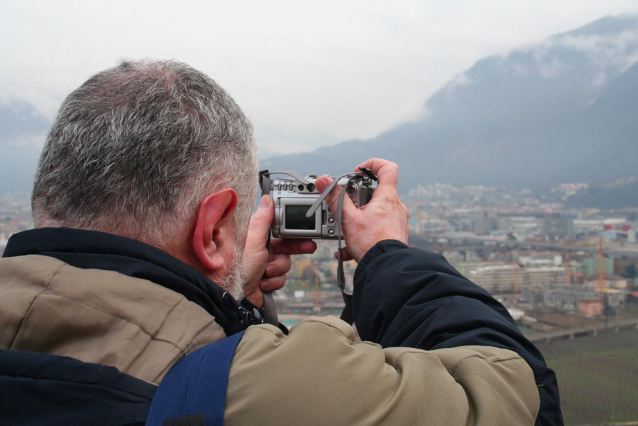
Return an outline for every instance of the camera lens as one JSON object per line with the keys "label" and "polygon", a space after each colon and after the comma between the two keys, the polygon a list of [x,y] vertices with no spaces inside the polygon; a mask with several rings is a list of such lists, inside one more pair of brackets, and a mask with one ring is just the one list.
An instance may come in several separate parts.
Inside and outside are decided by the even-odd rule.
{"label": "camera lens", "polygon": [[308,191],[313,192],[315,191],[315,185],[311,183],[307,186]]}
{"label": "camera lens", "polygon": [[351,183],[347,186],[346,190],[347,194],[350,198],[354,197],[357,193],[357,186],[352,183]]}

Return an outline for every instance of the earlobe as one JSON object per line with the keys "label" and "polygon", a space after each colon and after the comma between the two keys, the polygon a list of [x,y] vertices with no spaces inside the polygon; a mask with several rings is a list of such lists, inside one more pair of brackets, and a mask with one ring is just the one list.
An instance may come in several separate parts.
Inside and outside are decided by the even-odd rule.
{"label": "earlobe", "polygon": [[210,272],[215,272],[221,270],[226,266],[226,262],[220,248],[226,244],[231,244],[230,239],[235,238],[227,230],[230,215],[236,207],[237,203],[237,196],[234,190],[229,187],[208,196],[201,203],[197,216],[191,242],[193,252],[200,262],[204,269]]}

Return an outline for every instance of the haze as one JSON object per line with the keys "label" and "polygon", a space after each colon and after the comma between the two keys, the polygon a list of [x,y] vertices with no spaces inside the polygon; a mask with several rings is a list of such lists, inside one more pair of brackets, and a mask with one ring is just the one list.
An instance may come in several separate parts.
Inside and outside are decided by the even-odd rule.
{"label": "haze", "polygon": [[636,1],[502,1],[406,1],[402,2],[336,1],[219,2],[187,1],[176,3],[152,1],[125,2],[35,1],[4,2],[0,19],[1,49],[5,62],[0,69],[0,102],[27,101],[48,118],[52,118],[63,97],[96,71],[115,65],[122,60],[145,57],[172,58],[189,63],[209,74],[232,94],[254,122],[262,157],[275,153],[306,151],[352,138],[370,138],[391,127],[427,114],[423,102],[444,84],[485,55],[504,53],[515,47],[539,41],[552,34],[566,31],[607,15],[638,12]]}

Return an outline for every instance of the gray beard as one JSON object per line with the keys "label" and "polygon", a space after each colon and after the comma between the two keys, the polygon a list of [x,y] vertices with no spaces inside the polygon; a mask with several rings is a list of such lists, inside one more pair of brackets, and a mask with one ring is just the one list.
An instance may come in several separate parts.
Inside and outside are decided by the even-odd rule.
{"label": "gray beard", "polygon": [[244,285],[245,281],[242,275],[242,250],[237,244],[235,247],[235,254],[230,266],[229,271],[227,276],[221,279],[218,283],[218,285],[228,292],[237,302],[241,301],[244,297]]}

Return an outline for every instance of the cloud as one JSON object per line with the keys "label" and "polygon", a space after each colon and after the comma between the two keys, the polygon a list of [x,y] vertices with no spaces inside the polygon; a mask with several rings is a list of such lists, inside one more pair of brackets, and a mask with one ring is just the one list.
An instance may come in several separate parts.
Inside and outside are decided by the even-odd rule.
{"label": "cloud", "polygon": [[46,136],[46,132],[42,133],[27,133],[15,136],[8,138],[0,138],[0,146],[6,148],[10,149],[21,148],[33,148],[40,149],[43,147]]}

